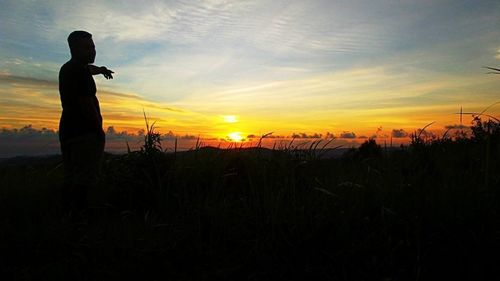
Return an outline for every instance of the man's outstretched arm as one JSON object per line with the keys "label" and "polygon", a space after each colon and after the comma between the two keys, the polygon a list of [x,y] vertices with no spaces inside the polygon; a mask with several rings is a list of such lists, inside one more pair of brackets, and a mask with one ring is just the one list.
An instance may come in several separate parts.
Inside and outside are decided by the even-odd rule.
{"label": "man's outstretched arm", "polygon": [[88,68],[92,76],[93,75],[97,75],[101,74],[107,79],[113,79],[113,78],[112,74],[114,73],[113,71],[108,69],[104,66],[99,67],[94,65],[88,65]]}

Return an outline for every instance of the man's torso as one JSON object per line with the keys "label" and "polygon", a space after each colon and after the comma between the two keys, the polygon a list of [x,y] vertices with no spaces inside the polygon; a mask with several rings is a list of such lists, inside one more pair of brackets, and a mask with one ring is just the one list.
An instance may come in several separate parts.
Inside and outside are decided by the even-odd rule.
{"label": "man's torso", "polygon": [[[62,66],[59,75],[59,89],[62,107],[63,109],[60,122],[59,131],[59,137],[62,142],[82,135],[91,134],[104,135],[102,128],[102,119],[98,100],[96,96],[96,86],[94,80],[87,67],[70,60]],[[88,120],[82,111],[82,107],[79,103],[79,97],[87,97],[91,99],[94,106],[99,115],[100,122],[100,126],[96,126],[92,120]]]}

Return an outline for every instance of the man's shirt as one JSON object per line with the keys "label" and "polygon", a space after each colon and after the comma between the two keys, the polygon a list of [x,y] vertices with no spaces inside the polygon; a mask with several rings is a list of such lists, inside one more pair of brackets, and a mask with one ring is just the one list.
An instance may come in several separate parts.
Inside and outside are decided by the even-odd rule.
{"label": "man's shirt", "polygon": [[[59,88],[61,103],[63,108],[59,127],[59,138],[61,142],[66,141],[75,137],[90,134],[95,134],[104,137],[104,133],[102,129],[102,117],[100,111],[99,102],[96,96],[96,87],[95,82],[88,69],[87,65],[83,65],[71,59],[61,67],[59,74]],[[95,108],[99,116],[99,126],[95,122],[86,118],[83,112],[82,107],[78,99],[80,97],[90,97]]]}

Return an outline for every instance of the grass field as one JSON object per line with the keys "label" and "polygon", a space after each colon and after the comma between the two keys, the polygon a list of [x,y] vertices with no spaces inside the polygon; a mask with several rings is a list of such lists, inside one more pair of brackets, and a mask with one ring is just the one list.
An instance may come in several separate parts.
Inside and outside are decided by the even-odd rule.
{"label": "grass field", "polygon": [[272,150],[262,148],[232,149],[199,148],[181,153],[163,153],[158,148],[159,141],[151,130],[142,150],[122,155],[105,154],[98,186],[90,192],[90,205],[87,218],[80,221],[67,220],[62,212],[59,194],[62,184],[61,160],[58,156],[3,163],[0,169],[0,243],[2,280],[347,280],[491,280],[491,276],[500,276],[500,123],[476,121],[469,137],[426,139],[416,135],[409,146],[387,151],[371,140],[337,158],[321,158],[319,149],[297,150],[293,146]]}

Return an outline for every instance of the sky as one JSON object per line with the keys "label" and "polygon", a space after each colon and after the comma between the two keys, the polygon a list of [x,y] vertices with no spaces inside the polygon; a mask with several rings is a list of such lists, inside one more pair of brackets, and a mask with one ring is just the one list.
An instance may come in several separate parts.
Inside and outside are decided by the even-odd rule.
{"label": "sky", "polygon": [[[500,67],[500,0],[434,0],[410,1],[406,0],[252,1],[44,1],[0,0],[0,126],[6,135],[30,125],[32,130],[57,130],[61,109],[58,90],[58,70],[70,57],[66,39],[72,30],[85,30],[93,34],[97,52],[96,65],[103,65],[115,71],[115,79],[109,80],[95,76],[105,129],[113,126],[113,132],[135,133],[144,127],[144,111],[162,134],[231,142],[272,132],[274,136],[319,136],[360,141],[368,137],[384,137],[407,138],[408,134],[434,121],[429,129],[437,132],[460,122],[457,114],[461,106],[466,113],[480,111],[500,100],[500,75],[488,75],[484,66]],[[489,115],[500,116],[500,105],[488,109]],[[469,126],[470,116],[465,116],[463,123]]]}

